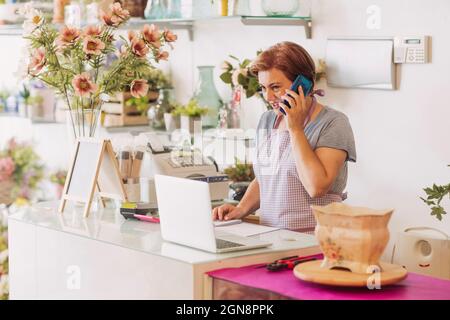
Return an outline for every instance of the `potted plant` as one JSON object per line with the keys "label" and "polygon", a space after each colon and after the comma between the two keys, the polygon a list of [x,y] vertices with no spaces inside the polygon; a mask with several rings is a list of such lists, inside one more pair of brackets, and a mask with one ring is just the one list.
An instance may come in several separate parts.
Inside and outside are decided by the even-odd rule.
{"label": "potted plant", "polygon": [[37,96],[33,96],[29,97],[28,101],[27,110],[27,116],[31,119],[39,118],[42,117],[42,103],[44,102],[44,98],[39,95],[35,95]]}
{"label": "potted plant", "polygon": [[141,97],[132,97],[128,99],[125,101],[125,105],[130,113],[139,113],[144,116],[147,112],[149,108],[149,100],[148,96],[143,96]]}
{"label": "potted plant", "polygon": [[180,110],[181,106],[180,104],[174,102],[170,102],[166,111],[164,114],[164,121],[166,129],[166,131],[170,132],[176,129],[179,129],[181,125],[180,124],[180,115],[178,110]]}
{"label": "potted plant", "polygon": [[20,99],[21,97],[19,104],[19,115],[23,117],[27,117],[28,115],[28,107],[30,103],[31,94],[29,89],[28,88],[25,84],[23,84],[23,88],[19,93]]}
{"label": "potted plant", "polygon": [[172,113],[174,115],[180,115],[180,121],[181,129],[187,131],[192,134],[194,131],[196,123],[200,125],[199,128],[201,128],[201,116],[205,115],[208,111],[208,109],[204,107],[201,107],[195,99],[191,99],[186,105],[182,106],[178,106]]}
{"label": "potted plant", "polygon": [[226,175],[233,181],[229,187],[234,191],[233,197],[232,195],[233,200],[240,201],[247,190],[248,186],[255,177],[252,164],[247,162],[242,163],[238,158],[235,158],[235,164],[223,170]]}
{"label": "potted plant", "polygon": [[431,215],[436,217],[440,221],[442,220],[442,216],[446,214],[446,212],[443,206],[441,206],[441,202],[447,194],[450,198],[450,183],[446,185],[439,185],[433,184],[433,187],[428,187],[423,189],[427,195],[426,199],[421,197],[419,198],[423,201],[431,208]]}

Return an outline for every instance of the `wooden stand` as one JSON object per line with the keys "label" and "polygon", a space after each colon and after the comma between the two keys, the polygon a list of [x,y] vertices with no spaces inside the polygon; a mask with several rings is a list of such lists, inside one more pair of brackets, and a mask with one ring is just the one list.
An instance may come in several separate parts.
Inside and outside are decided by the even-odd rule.
{"label": "wooden stand", "polygon": [[84,217],[88,217],[94,193],[96,188],[101,201],[104,207],[103,198],[110,198],[123,201],[127,201],[127,195],[123,184],[110,140],[98,140],[91,138],[80,138],[77,141],[72,163],[67,176],[58,212],[63,213],[65,206],[67,200],[82,202],[85,204],[83,213]]}

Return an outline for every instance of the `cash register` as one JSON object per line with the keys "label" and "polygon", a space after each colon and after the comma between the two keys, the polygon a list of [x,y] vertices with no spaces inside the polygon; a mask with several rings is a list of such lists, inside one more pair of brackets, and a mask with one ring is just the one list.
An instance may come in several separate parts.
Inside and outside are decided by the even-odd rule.
{"label": "cash register", "polygon": [[196,149],[177,148],[172,146],[165,145],[160,137],[153,133],[143,133],[147,142],[147,149],[144,155],[142,171],[141,176],[146,177],[148,182],[148,190],[141,188],[141,197],[143,201],[156,202],[156,194],[154,190],[154,181],[153,179],[155,174],[160,174],[203,181],[209,183],[210,195],[212,201],[220,201],[228,198],[229,186],[230,181],[227,175],[220,173],[217,165],[212,157],[205,157],[200,150]]}

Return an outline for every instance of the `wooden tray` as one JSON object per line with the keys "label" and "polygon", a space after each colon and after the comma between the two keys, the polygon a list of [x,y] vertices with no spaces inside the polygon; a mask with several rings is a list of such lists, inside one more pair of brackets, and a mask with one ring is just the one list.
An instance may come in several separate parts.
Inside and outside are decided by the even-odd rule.
{"label": "wooden tray", "polygon": [[[350,272],[350,271],[334,269],[326,269],[320,267],[322,260],[316,260],[299,264],[293,270],[295,276],[302,280],[315,283],[335,286],[352,287],[367,287],[369,279],[369,284],[374,283],[375,274],[363,274]],[[385,263],[380,263],[382,268],[380,275],[380,286],[393,284],[406,278],[408,272],[402,267],[397,265]]]}

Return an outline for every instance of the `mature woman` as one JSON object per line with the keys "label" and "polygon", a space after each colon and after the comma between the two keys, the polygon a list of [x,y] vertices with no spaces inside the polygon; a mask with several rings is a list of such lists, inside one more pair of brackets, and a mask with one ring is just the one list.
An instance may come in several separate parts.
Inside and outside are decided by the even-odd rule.
{"label": "mature woman", "polygon": [[[221,220],[240,219],[260,208],[260,224],[309,233],[314,230],[315,221],[310,205],[324,205],[345,199],[344,191],[347,179],[347,161],[357,161],[353,134],[348,118],[341,112],[319,103],[313,95],[322,93],[313,89],[305,96],[300,85],[297,93],[289,89],[298,75],[302,75],[311,81],[314,87],[315,67],[313,60],[304,48],[292,42],[283,42],[275,45],[261,53],[251,67],[252,72],[257,75],[264,97],[271,105],[273,109],[264,113],[259,121],[257,139],[257,156],[254,164],[255,178],[249,186],[243,198],[237,206],[225,204],[213,210],[213,218]],[[280,108],[286,112],[285,116]],[[289,103],[290,109],[285,103]]]}

